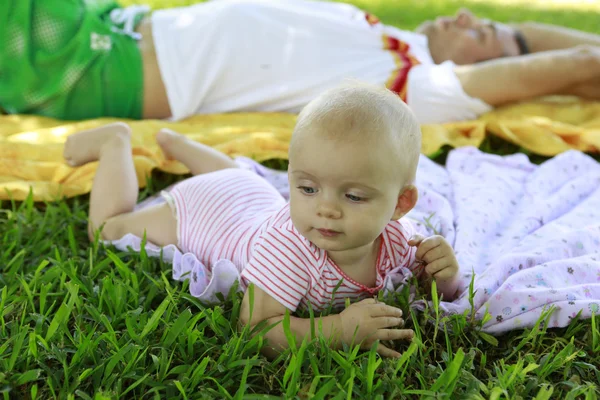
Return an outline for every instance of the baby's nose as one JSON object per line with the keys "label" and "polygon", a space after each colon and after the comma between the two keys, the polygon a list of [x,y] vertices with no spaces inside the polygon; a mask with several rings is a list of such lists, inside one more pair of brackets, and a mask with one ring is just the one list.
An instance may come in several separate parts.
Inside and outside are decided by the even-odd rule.
{"label": "baby's nose", "polygon": [[326,218],[335,219],[337,219],[341,217],[341,212],[338,207],[332,204],[322,203],[321,203],[318,208],[317,212],[319,216]]}

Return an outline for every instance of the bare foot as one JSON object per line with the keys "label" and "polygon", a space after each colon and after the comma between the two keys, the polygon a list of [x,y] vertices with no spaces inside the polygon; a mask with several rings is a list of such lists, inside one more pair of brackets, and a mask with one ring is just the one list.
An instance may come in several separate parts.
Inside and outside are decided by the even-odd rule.
{"label": "bare foot", "polygon": [[84,131],[71,135],[67,139],[64,148],[63,155],[66,162],[71,166],[77,166],[98,160],[103,146],[110,143],[113,138],[123,138],[130,140],[131,131],[128,125],[122,122],[118,122],[97,128]]}
{"label": "bare foot", "polygon": [[156,140],[158,144],[161,148],[164,154],[166,159],[171,160],[175,159],[171,150],[173,145],[188,140],[185,136],[171,130],[167,129],[161,129],[156,135]]}

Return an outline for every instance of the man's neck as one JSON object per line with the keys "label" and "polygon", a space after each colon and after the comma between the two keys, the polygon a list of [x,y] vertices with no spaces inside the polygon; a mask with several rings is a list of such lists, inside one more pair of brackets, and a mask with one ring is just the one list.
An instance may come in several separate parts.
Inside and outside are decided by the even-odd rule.
{"label": "man's neck", "polygon": [[427,38],[427,47],[430,55],[435,64],[439,64],[444,61],[437,57],[438,54],[435,48],[432,49],[432,42],[430,39],[429,31],[430,33],[432,21],[426,21],[418,26],[413,32],[423,35]]}

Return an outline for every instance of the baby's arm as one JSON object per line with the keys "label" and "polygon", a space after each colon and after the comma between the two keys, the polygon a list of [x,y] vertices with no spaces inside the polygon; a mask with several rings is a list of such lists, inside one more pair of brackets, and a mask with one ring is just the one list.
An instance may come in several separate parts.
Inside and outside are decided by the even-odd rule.
{"label": "baby's arm", "polygon": [[[327,339],[331,339],[331,346],[335,349],[341,349],[344,344],[361,343],[361,348],[369,348],[375,340],[387,340],[412,339],[414,331],[406,329],[390,329],[403,325],[402,313],[400,309],[377,302],[373,299],[368,299],[353,304],[339,314],[314,318],[315,331],[322,335]],[[250,289],[245,292],[240,314],[240,323],[253,327],[264,320],[269,325],[277,324],[265,334],[269,344],[263,348],[263,352],[267,357],[274,358],[278,353],[287,348],[289,344],[284,332],[282,321],[286,312],[286,307],[255,285],[254,290],[254,306],[251,313],[250,306]],[[306,337],[311,338],[311,319],[290,316],[290,329],[298,343]],[[379,343],[377,351],[380,355],[388,357],[400,357],[399,353]]]}
{"label": "baby's arm", "polygon": [[[263,352],[269,358],[275,357],[280,351],[288,347],[288,342],[284,333],[283,324],[277,323],[282,321],[286,312],[286,307],[261,289],[255,286],[253,292],[253,310],[250,309],[250,289],[247,290],[244,296],[240,314],[240,320],[242,324],[253,327],[265,320],[268,325],[277,324],[265,335],[269,342],[267,346],[264,347]],[[335,348],[339,347],[341,324],[340,315],[329,315],[331,316],[315,319],[316,329],[321,328],[324,337],[332,339],[332,344]],[[300,342],[311,333],[310,320],[296,317],[290,316],[290,329],[295,335],[297,342]]]}

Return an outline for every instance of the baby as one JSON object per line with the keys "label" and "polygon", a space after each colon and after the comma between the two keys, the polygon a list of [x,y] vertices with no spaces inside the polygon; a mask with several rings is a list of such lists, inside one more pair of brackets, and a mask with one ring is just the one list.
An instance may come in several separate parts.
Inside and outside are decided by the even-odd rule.
{"label": "baby", "polygon": [[[238,168],[236,163],[225,155],[170,131],[162,130],[157,135],[157,141],[167,156],[181,161],[195,176],[178,184],[168,193],[163,193],[167,202],[133,212],[138,194],[138,182],[131,152],[130,133],[127,125],[118,123],[70,136],[65,146],[65,159],[73,166],[96,160],[99,164],[91,192],[88,234],[92,240],[99,229],[104,240],[117,240],[129,232],[160,246],[174,244],[183,252],[192,252],[209,268],[220,259],[231,260],[240,271],[242,289],[254,283],[254,309],[250,310],[249,290],[245,293],[240,316],[242,323],[254,326],[263,320],[271,324],[282,321],[286,312],[309,307],[320,311],[332,302],[342,308],[347,297],[356,301],[339,314],[318,318],[317,325],[334,346],[356,343],[367,349],[377,340],[410,340],[415,333],[403,328],[402,310],[377,302],[373,297],[382,287],[386,275],[396,267],[406,266],[416,274],[436,279],[438,289],[446,300],[453,298],[457,289],[458,265],[451,246],[440,236],[425,238],[417,234],[409,221],[403,218],[416,204],[418,195],[414,183],[420,150],[420,128],[412,112],[396,95],[386,89],[356,84],[351,84],[327,91],[306,106],[298,118],[289,148],[290,199],[287,203],[268,182],[254,173]],[[264,352],[274,354],[289,345],[281,324],[277,324],[266,335],[269,343]],[[311,334],[311,320],[291,317],[290,328],[299,341]],[[399,353],[379,343],[376,351],[383,356],[398,357]]]}

